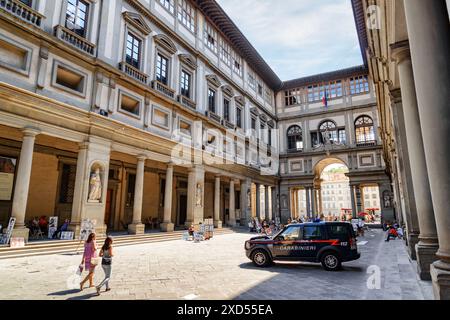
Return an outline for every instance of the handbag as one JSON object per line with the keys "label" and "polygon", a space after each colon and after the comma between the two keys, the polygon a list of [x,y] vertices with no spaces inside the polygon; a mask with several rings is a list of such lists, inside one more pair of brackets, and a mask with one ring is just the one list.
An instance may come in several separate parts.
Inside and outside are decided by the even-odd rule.
{"label": "handbag", "polygon": [[98,266],[100,262],[100,258],[94,257],[96,258],[91,258],[90,264],[93,266]]}

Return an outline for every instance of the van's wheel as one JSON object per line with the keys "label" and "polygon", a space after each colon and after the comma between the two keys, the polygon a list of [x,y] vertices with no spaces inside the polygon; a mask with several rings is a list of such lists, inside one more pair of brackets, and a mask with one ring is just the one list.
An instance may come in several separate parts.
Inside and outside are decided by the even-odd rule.
{"label": "van's wheel", "polygon": [[267,267],[272,264],[272,261],[268,253],[263,250],[257,250],[253,253],[252,258],[252,260],[254,264],[255,265],[262,268]]}
{"label": "van's wheel", "polygon": [[341,270],[342,266],[342,264],[341,260],[337,254],[333,252],[326,252],[322,255],[321,260],[321,262],[324,269],[328,271],[337,271]]}

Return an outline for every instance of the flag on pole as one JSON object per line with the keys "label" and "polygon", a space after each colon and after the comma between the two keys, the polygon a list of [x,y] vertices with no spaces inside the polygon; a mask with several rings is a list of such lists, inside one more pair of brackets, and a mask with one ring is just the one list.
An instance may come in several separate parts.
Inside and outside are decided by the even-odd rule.
{"label": "flag on pole", "polygon": [[323,98],[322,100],[324,107],[328,107],[328,103],[327,90],[325,89]]}

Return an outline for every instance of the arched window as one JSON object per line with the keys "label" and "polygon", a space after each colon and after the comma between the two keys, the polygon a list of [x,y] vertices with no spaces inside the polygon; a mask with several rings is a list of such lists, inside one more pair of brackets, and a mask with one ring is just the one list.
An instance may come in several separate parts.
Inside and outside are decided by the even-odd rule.
{"label": "arched window", "polygon": [[335,142],[339,142],[338,131],[336,124],[332,121],[328,120],[323,122],[322,122],[319,127],[319,138],[321,142],[322,143],[326,143],[328,139],[331,143]]}
{"label": "arched window", "polygon": [[375,134],[374,129],[374,125],[373,121],[370,117],[366,116],[362,116],[358,118],[357,118],[355,122],[355,126],[356,140],[357,145],[372,145],[376,144]]}
{"label": "arched window", "polygon": [[299,126],[295,125],[289,128],[287,132],[288,150],[291,151],[299,151],[303,150],[303,145],[302,130]]}

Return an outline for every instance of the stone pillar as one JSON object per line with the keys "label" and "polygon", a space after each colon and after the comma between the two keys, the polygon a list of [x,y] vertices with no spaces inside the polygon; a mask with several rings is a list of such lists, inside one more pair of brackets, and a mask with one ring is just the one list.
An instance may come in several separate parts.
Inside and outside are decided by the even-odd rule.
{"label": "stone pillar", "polygon": [[352,213],[353,217],[357,217],[358,212],[356,196],[356,186],[354,185],[350,185],[351,201],[352,209]]}
{"label": "stone pillar", "polygon": [[434,292],[437,299],[450,300],[450,216],[449,212],[450,204],[449,190],[450,182],[450,167],[449,163],[450,145],[446,140],[450,135],[450,110],[449,106],[450,96],[448,88],[450,88],[450,70],[448,66],[448,58],[450,54],[450,33],[449,18],[445,0],[426,1],[416,0],[404,1],[406,19],[410,45],[420,119],[434,211],[439,243],[439,249],[436,256],[441,260],[433,263],[431,270]]}
{"label": "stone pillar", "polygon": [[277,187],[272,187],[271,190],[271,206],[272,204],[271,210],[271,214],[272,220],[276,220],[274,219],[279,216],[278,207],[277,202],[278,204]]}
{"label": "stone pillar", "polygon": [[229,196],[229,219],[228,223],[230,227],[235,227],[236,225],[236,220],[235,201],[235,181],[232,179],[230,179]]}
{"label": "stone pillar", "polygon": [[164,207],[164,217],[163,222],[161,225],[161,230],[164,232],[173,232],[175,226],[172,222],[172,204],[173,196],[172,198],[173,186],[173,173],[174,169],[172,164],[169,164],[167,168],[166,175],[165,184]]}
{"label": "stone pillar", "polygon": [[409,254],[412,260],[417,260],[416,249],[420,232],[418,217],[412,180],[412,173],[409,158],[409,153],[406,140],[406,131],[404,123],[403,106],[401,99],[400,90],[395,92],[391,92],[392,110],[394,121],[398,154],[397,163],[398,161],[399,181],[399,186],[402,197],[402,209],[405,215],[407,230],[407,242]]}
{"label": "stone pillar", "polygon": [[310,187],[306,187],[306,207],[307,217],[311,218],[312,217],[310,197],[310,193],[311,189]]}
{"label": "stone pillar", "polygon": [[322,194],[322,190],[320,189],[318,189],[318,202],[319,212],[322,214],[324,214],[323,211]]}
{"label": "stone pillar", "polygon": [[317,214],[317,208],[316,195],[316,191],[314,187],[310,189],[311,191],[311,201],[312,211],[312,215],[311,215],[313,219],[315,219]]}
{"label": "stone pillar", "polygon": [[398,69],[401,88],[404,122],[410,163],[413,174],[412,179],[419,222],[420,230],[419,241],[416,248],[418,272],[422,280],[431,280],[430,270],[430,266],[436,259],[436,253],[439,247],[431,193],[430,188],[420,123],[412,64],[408,45],[394,48],[393,52],[398,62]]}
{"label": "stone pillar", "polygon": [[262,218],[261,215],[261,204],[260,193],[261,187],[260,189],[260,184],[256,183],[256,217],[260,219]]}
{"label": "stone pillar", "polygon": [[266,185],[265,188],[265,219],[268,221],[270,221],[270,214],[269,210],[270,206],[269,199],[269,186]]}
{"label": "stone pillar", "polygon": [[362,189],[360,185],[355,185],[355,193],[356,205],[357,211],[355,216],[354,217],[354,218],[358,217],[358,215],[361,211],[362,213]]}
{"label": "stone pillar", "polygon": [[143,196],[144,186],[145,166],[146,156],[138,156],[138,160],[136,174],[135,189],[134,196],[133,217],[132,224],[128,226],[128,233],[136,235],[137,234],[145,234],[145,226],[142,222],[142,218]]}
{"label": "stone pillar", "polygon": [[248,179],[241,181],[241,225],[246,227],[248,223],[251,219],[251,181]]}
{"label": "stone pillar", "polygon": [[25,225],[26,209],[27,205],[33,158],[35,139],[40,132],[38,130],[30,128],[25,128],[22,132],[24,133],[22,144],[19,163],[16,178],[12,208],[12,212],[11,216],[16,219],[14,228],[11,236],[24,238],[26,242],[28,242],[29,236],[29,230]]}
{"label": "stone pillar", "polygon": [[214,200],[214,224],[215,228],[222,228],[222,222],[220,219],[220,202],[221,180],[220,176],[217,175],[215,178]]}
{"label": "stone pillar", "polygon": [[193,224],[196,225],[204,221],[204,183],[205,171],[202,166],[195,166],[189,169],[188,180],[188,188],[187,211],[187,219],[185,224],[186,228]]}

